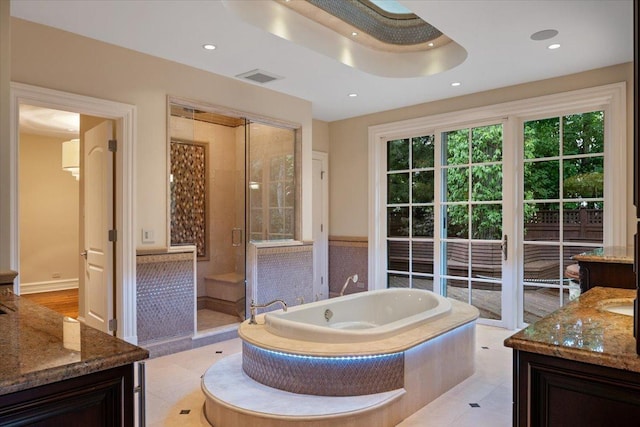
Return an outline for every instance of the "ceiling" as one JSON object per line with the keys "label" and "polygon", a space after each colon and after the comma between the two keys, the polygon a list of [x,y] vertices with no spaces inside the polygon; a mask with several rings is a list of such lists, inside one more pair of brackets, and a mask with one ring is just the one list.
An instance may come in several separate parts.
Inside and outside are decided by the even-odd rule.
{"label": "ceiling", "polygon": [[[242,73],[258,69],[284,77],[260,86],[308,100],[312,103],[314,119],[333,121],[396,108],[604,67],[633,60],[632,0],[485,1],[471,0],[399,0],[400,3],[437,28],[466,51],[466,59],[451,69],[417,77],[385,77],[351,67],[331,56],[329,43],[337,41],[348,48],[354,43],[346,37],[328,33],[312,21],[303,19],[306,29],[296,37],[283,38],[264,30],[264,16],[261,23],[249,23],[233,9],[244,4],[256,9],[270,0],[145,0],[98,0],[88,1],[66,0],[11,0],[11,16],[58,28],[232,78]],[[534,32],[554,28],[559,34],[550,40],[534,41],[530,37]],[[326,34],[326,38],[318,39],[306,44],[304,34]],[[386,64],[388,68],[402,70],[403,64],[396,58]],[[208,42],[218,47],[210,52],[201,47]],[[558,50],[546,49],[551,42],[562,44]],[[452,87],[451,82],[460,82],[460,86]],[[322,42],[325,48],[317,49]]]}

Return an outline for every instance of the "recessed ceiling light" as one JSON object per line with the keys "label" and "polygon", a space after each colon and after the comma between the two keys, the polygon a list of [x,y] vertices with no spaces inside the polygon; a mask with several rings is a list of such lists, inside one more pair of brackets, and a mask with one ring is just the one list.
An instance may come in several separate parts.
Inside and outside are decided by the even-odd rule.
{"label": "recessed ceiling light", "polygon": [[453,87],[457,87],[461,85],[461,83],[459,82],[452,82],[451,85]]}
{"label": "recessed ceiling light", "polygon": [[355,37],[356,35],[357,37],[358,33],[354,31],[350,34]]}
{"label": "recessed ceiling light", "polygon": [[216,46],[212,44],[204,44],[202,47],[206,50],[215,50],[216,48]]}
{"label": "recessed ceiling light", "polygon": [[434,45],[434,43],[433,42],[429,42],[428,45],[429,47],[433,47]]}
{"label": "recessed ceiling light", "polygon": [[533,33],[530,37],[532,40],[536,41],[547,40],[552,38],[558,35],[558,31],[554,29],[546,29],[548,30],[544,30]]}
{"label": "recessed ceiling light", "polygon": [[355,93],[352,93],[348,94],[348,96],[353,98],[359,96]]}
{"label": "recessed ceiling light", "polygon": [[561,45],[556,43],[557,44],[552,44],[548,46],[548,49],[553,50],[560,48]]}

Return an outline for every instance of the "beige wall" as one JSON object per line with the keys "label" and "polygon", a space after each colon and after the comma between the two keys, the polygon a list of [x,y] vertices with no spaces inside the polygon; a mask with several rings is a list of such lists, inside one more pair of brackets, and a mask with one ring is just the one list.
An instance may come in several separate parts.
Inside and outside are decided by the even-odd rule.
{"label": "beige wall", "polygon": [[313,119],[313,150],[328,153],[329,151],[329,123],[324,121]]}
{"label": "beige wall", "polygon": [[10,60],[11,56],[10,7],[10,1],[0,1],[0,270],[9,269],[11,265],[10,254],[10,212],[11,206],[8,201],[10,197],[10,156],[9,152],[10,140],[10,116],[9,109],[10,103],[9,90],[11,65]]}
{"label": "beige wall", "polygon": [[77,279],[79,274],[78,263],[79,256],[78,241],[78,230],[79,182],[68,172],[61,170],[61,143],[67,139],[20,133],[20,160],[19,169],[20,215],[19,219],[20,229],[20,275],[22,284],[73,279]]}
{"label": "beige wall", "polygon": [[[137,109],[136,123],[135,206],[136,237],[139,248],[167,247],[167,181],[166,96],[172,95],[295,123],[302,125],[302,145],[303,189],[311,188],[311,172],[312,120],[311,104],[307,101],[272,91],[266,88],[211,74],[200,70],[47,27],[14,18],[12,22],[12,42],[11,77],[12,81],[136,105]],[[302,239],[311,239],[311,191],[303,191]],[[141,228],[154,230],[155,244],[141,246]],[[4,206],[7,199],[3,198],[0,204]]]}
{"label": "beige wall", "polygon": [[627,82],[627,166],[628,176],[625,182],[620,183],[619,188],[627,194],[628,202],[628,243],[632,243],[633,225],[635,215],[632,208],[633,158],[633,63],[627,63],[577,74],[493,90],[364,116],[329,123],[330,183],[330,235],[339,236],[368,236],[368,127],[370,126],[495,104],[619,82]]}

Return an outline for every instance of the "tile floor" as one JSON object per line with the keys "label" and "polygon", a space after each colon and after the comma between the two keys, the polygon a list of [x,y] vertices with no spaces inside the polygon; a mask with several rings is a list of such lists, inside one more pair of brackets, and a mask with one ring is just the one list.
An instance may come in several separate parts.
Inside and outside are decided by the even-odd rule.
{"label": "tile floor", "polygon": [[[512,355],[510,349],[503,346],[504,339],[515,332],[483,325],[477,325],[477,353],[475,374],[403,421],[399,427],[472,427],[506,427],[511,425]],[[207,368],[217,360],[228,355],[241,351],[241,342],[238,338],[207,346],[146,361],[146,407],[147,427],[173,426],[180,427],[210,427],[202,413],[204,397],[200,389],[200,379]]]}

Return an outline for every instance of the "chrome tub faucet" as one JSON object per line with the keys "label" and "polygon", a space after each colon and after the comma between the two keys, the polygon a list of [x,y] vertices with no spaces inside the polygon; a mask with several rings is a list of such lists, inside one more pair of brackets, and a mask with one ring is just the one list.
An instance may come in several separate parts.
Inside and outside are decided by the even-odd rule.
{"label": "chrome tub faucet", "polygon": [[351,280],[354,284],[357,283],[358,279],[358,275],[356,274],[353,275],[348,277],[340,292],[339,296],[343,296],[349,282]]}
{"label": "chrome tub faucet", "polygon": [[256,304],[252,299],[250,306],[250,317],[249,324],[257,324],[256,319],[255,321],[256,312],[258,308],[266,308],[278,303],[282,305],[283,311],[287,312],[287,305],[282,299],[277,299],[265,304]]}

